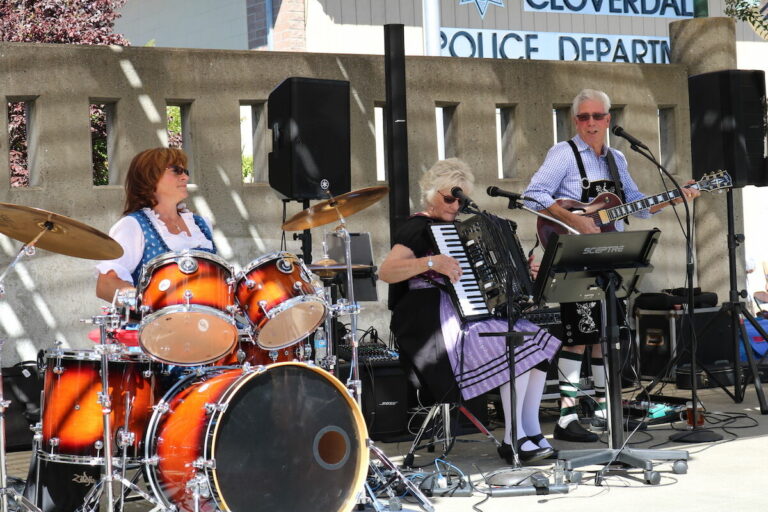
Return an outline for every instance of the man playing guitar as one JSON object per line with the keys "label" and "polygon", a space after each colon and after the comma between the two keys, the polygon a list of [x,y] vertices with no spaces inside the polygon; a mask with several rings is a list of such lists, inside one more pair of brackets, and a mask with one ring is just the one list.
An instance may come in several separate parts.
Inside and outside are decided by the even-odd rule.
{"label": "man playing guitar", "polygon": [[[569,199],[587,203],[605,191],[615,193],[625,202],[636,201],[644,197],[629,174],[625,156],[619,151],[609,148],[605,143],[607,131],[610,125],[610,100],[604,92],[585,88],[575,97],[572,106],[577,135],[570,140],[556,144],[549,151],[544,162],[532,178],[523,195],[535,200],[525,203],[528,207],[539,210],[569,225],[581,233],[597,233],[601,231],[592,218],[577,210],[572,211],[558,204],[557,199]],[[558,365],[561,399],[561,414],[554,432],[554,438],[562,441],[595,442],[599,437],[581,426],[576,411],[580,372],[585,340],[592,344],[592,368],[597,404],[593,426],[605,426],[605,377],[600,344],[595,342],[598,329],[594,327],[599,319],[599,303],[562,305],[565,335]],[[635,213],[637,217],[646,218],[672,203],[667,201]],[[682,188],[685,200],[697,197],[701,194],[696,188]],[[624,230],[624,221],[620,219],[612,226],[617,230]],[[594,326],[587,332],[580,332],[579,326]],[[671,202],[683,202],[680,197]],[[547,240],[540,240],[546,246]],[[570,316],[574,321],[566,320]]]}

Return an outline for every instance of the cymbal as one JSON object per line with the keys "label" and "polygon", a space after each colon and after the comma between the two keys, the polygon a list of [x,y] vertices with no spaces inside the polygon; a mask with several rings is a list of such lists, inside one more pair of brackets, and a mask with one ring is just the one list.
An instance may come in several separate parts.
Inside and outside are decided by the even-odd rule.
{"label": "cymbal", "polygon": [[26,244],[30,242],[44,230],[48,228],[35,244],[36,247],[64,255],[87,259],[100,260],[106,260],[118,258],[123,255],[123,249],[117,242],[106,234],[80,222],[64,216],[36,208],[6,203],[0,203],[0,233]]}
{"label": "cymbal", "polygon": [[387,194],[389,188],[385,186],[375,186],[349,192],[319,203],[294,215],[281,226],[284,231],[299,231],[316,227],[340,220],[340,216],[347,217],[374,204]]}

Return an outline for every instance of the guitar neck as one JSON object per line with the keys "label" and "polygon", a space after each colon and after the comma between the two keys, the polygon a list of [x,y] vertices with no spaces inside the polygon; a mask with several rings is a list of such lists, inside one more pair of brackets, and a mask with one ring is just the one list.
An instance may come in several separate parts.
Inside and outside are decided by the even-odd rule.
{"label": "guitar neck", "polygon": [[[604,223],[609,223],[626,217],[630,215],[650,208],[656,205],[664,203],[682,196],[676,188],[656,195],[646,197],[635,201],[599,211],[600,220]],[[698,184],[693,184],[682,188],[698,188]]]}

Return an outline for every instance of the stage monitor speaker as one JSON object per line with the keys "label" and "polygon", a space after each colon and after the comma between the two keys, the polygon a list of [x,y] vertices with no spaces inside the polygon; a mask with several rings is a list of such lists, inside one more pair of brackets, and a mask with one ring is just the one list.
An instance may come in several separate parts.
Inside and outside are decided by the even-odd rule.
{"label": "stage monitor speaker", "polygon": [[728,171],[736,188],[748,185],[763,186],[768,185],[765,158],[766,120],[766,105],[765,72],[755,70],[725,70],[688,77],[689,95],[693,176],[698,179],[704,174],[719,169]]}
{"label": "stage monitor speaker", "polygon": [[344,81],[291,77],[279,84],[270,94],[268,100],[268,124],[272,132],[273,146],[268,158],[270,186],[285,198],[297,200],[328,199],[324,189],[328,188],[334,196],[349,192],[351,188],[350,163],[350,115],[349,82]]}
{"label": "stage monitor speaker", "polygon": [[[362,385],[362,410],[369,433],[369,437],[373,440],[384,440],[403,434],[407,429],[408,380],[398,360],[392,361],[382,361],[360,362],[360,378]],[[337,375],[344,381],[349,374],[350,363],[342,363],[337,366]]]}

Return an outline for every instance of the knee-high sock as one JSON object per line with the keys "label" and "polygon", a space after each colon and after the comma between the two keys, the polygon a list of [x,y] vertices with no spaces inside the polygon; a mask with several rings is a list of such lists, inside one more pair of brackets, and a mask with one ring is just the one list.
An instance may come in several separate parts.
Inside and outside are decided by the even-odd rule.
{"label": "knee-high sock", "polygon": [[[547,373],[535,368],[530,371],[527,389],[523,400],[522,421],[523,428],[528,436],[534,436],[541,433],[541,428],[539,418],[540,405],[546,381]],[[551,446],[545,438],[537,443],[540,448],[549,447]]]}
{"label": "knee-high sock", "polygon": [[604,363],[602,358],[593,357],[591,367],[596,401],[595,416],[598,417],[605,418],[607,406],[606,399],[606,392],[605,387],[606,383]]}
{"label": "knee-high sock", "polygon": [[[524,374],[515,378],[516,405],[515,421],[517,432],[517,439],[528,437],[523,427],[522,420],[523,404],[525,393],[528,385],[529,371]],[[505,420],[505,425],[504,442],[511,445],[512,443],[511,435],[513,418],[510,398],[509,393],[509,383],[505,383],[499,388]],[[528,440],[519,447],[524,450],[535,450],[538,446]]]}
{"label": "knee-high sock", "polygon": [[582,354],[565,351],[560,351],[558,364],[559,382],[559,387],[561,398],[561,406],[560,417],[558,421],[559,426],[564,428],[571,422],[578,419],[576,400],[580,390],[580,373],[582,362]]}

